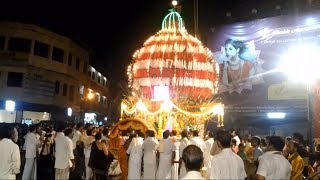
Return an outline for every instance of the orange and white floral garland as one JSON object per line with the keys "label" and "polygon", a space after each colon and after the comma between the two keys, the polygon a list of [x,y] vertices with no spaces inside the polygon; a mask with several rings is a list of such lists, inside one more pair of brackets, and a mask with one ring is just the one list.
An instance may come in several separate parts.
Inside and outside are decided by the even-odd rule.
{"label": "orange and white floral garland", "polygon": [[[191,96],[196,98],[201,97],[205,98],[217,92],[218,87],[219,65],[213,60],[213,56],[210,50],[204,46],[202,44],[198,39],[188,34],[184,27],[176,28],[173,27],[173,21],[167,20],[163,20],[169,25],[165,27],[153,36],[152,36],[144,43],[143,47],[136,51],[133,56],[133,63],[129,65],[127,71],[129,82],[129,86],[138,91],[141,92],[140,96],[146,98],[153,98],[153,86],[169,86],[171,98],[174,98],[175,94],[191,94]],[[173,15],[180,16],[175,11]]]}

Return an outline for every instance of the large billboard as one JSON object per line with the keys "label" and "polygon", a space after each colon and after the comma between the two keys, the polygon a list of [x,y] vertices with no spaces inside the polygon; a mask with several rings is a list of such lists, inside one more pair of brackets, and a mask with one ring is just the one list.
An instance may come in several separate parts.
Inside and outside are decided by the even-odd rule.
{"label": "large billboard", "polygon": [[[320,46],[320,12],[313,12],[308,14],[298,15],[287,15],[263,19],[259,19],[247,22],[238,23],[212,28],[207,41],[208,46],[214,54],[214,58],[220,65],[220,73],[219,92],[226,106],[226,112],[259,112],[282,111],[301,112],[305,113],[307,110],[307,89],[305,85],[287,81],[287,77],[278,68],[280,62],[289,54],[293,55],[300,51],[301,62],[301,68],[307,68],[316,64],[305,64],[310,56],[301,56],[304,48]],[[297,70],[296,75],[303,75],[301,71]]]}
{"label": "large billboard", "polygon": [[[320,11],[302,15],[291,15],[281,16],[263,19],[259,19],[247,22],[228,25],[213,28],[208,40],[208,46],[214,53],[215,60],[220,64],[220,88],[218,92],[236,96],[246,96],[250,95],[254,100],[247,99],[245,104],[251,104],[272,103],[270,102],[262,102],[257,100],[269,101],[276,100],[298,100],[305,99],[305,88],[293,83],[284,82],[286,79],[282,73],[277,71],[277,67],[283,56],[293,47],[310,46],[319,46],[320,42]],[[227,101],[232,104],[238,104],[240,103]],[[300,63],[304,63],[303,58]]]}

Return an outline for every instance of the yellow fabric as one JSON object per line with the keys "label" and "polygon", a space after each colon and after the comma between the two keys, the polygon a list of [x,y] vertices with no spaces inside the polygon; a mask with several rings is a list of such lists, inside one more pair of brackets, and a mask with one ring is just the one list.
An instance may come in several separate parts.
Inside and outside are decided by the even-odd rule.
{"label": "yellow fabric", "polygon": [[82,133],[79,139],[79,141],[83,142],[85,137],[87,136],[86,133]]}
{"label": "yellow fabric", "polygon": [[290,179],[293,180],[301,180],[302,178],[302,174],[304,167],[304,162],[300,155],[297,152],[291,155],[289,155],[288,159],[292,167],[291,175]]}
{"label": "yellow fabric", "polygon": [[136,118],[129,118],[118,122],[111,130],[109,137],[110,138],[115,138],[119,135],[120,131],[126,130],[130,128],[134,129],[135,130],[139,130],[144,133],[149,129],[151,129],[155,132],[158,132],[153,128],[155,127],[149,127],[147,123],[146,124],[143,120]]}
{"label": "yellow fabric", "polygon": [[309,157],[306,157],[302,158],[304,162],[304,166],[309,166]]}
{"label": "yellow fabric", "polygon": [[253,146],[252,148],[251,143],[247,143],[249,144],[246,144],[244,151],[246,152],[248,159],[253,160]]}
{"label": "yellow fabric", "polygon": [[120,164],[120,168],[122,172],[121,177],[122,180],[127,180],[128,172],[128,157],[126,153],[126,150],[123,145],[120,145],[119,150],[119,154],[118,159]]}

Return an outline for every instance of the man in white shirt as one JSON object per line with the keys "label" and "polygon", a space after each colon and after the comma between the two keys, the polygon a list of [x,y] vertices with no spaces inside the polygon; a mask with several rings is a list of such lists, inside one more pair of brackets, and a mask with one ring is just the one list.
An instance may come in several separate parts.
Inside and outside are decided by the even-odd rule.
{"label": "man in white shirt", "polygon": [[[135,134],[126,152],[128,154],[129,154],[128,173],[128,179],[130,180],[130,179],[134,180],[142,178],[141,177],[141,162],[143,154],[142,148],[143,140],[142,135],[139,131],[139,133]],[[137,135],[139,134],[140,136]]]}
{"label": "man in white shirt", "polygon": [[25,180],[36,179],[37,174],[36,169],[37,165],[36,164],[36,159],[38,151],[38,147],[39,149],[41,146],[41,142],[39,139],[40,136],[37,134],[39,131],[40,127],[39,127],[36,125],[30,125],[29,129],[29,133],[26,137],[25,142],[26,151],[25,156],[26,160],[22,177],[22,180]]}
{"label": "man in white shirt", "polygon": [[236,141],[237,146],[240,146],[238,145],[242,142],[241,141],[235,130],[233,130],[231,134],[232,135],[232,139],[235,139]]}
{"label": "man in white shirt", "polygon": [[[55,139],[55,167],[54,165],[55,171],[55,179],[58,180],[68,180],[69,178],[69,171],[70,167],[74,169],[74,163],[73,146],[72,141],[68,136],[67,138],[63,132],[65,129],[64,125],[60,125],[57,129],[57,135]],[[72,130],[68,128],[68,132],[66,129],[66,134],[70,135],[72,132]]]}
{"label": "man in white shirt", "polygon": [[48,134],[52,134],[52,138],[50,138],[54,141],[56,135],[56,131],[53,130],[55,129],[51,126],[50,125],[48,132]]}
{"label": "man in white shirt", "polygon": [[245,179],[246,177],[243,160],[236,154],[232,151],[231,147],[231,135],[228,131],[222,130],[217,133],[217,141],[218,145],[222,148],[221,152],[213,156],[212,159],[211,166],[210,179]]}
{"label": "man in white shirt", "polygon": [[20,171],[20,164],[21,166],[20,157],[20,153],[18,145],[13,142],[12,139],[14,139],[14,129],[8,126],[4,127],[0,128],[1,135],[0,139],[0,179],[16,179],[16,173],[17,175]]}
{"label": "man in white shirt", "polygon": [[84,148],[83,152],[84,150],[85,162],[85,167],[86,171],[85,176],[86,174],[86,180],[90,180],[92,177],[92,170],[89,166],[89,162],[90,158],[92,144],[95,140],[95,138],[92,133],[92,129],[87,129],[86,131],[86,135],[87,135],[83,140],[84,144]]}
{"label": "man in white shirt", "polygon": [[76,148],[76,146],[78,142],[80,139],[80,137],[82,133],[83,129],[83,126],[80,122],[78,125],[77,123],[76,129],[74,133],[72,138],[73,146],[73,150],[77,149]]}
{"label": "man in white shirt", "polygon": [[180,178],[184,177],[187,173],[184,163],[182,160],[182,154],[184,149],[189,145],[190,145],[190,142],[188,138],[188,132],[187,130],[183,130],[181,133],[181,138],[179,150],[179,155],[181,164],[180,167],[180,172],[179,176]]}
{"label": "man in white shirt", "polygon": [[272,136],[269,138],[269,142],[267,148],[267,152],[260,156],[259,161],[259,165],[256,174],[255,179],[259,180],[270,179],[290,179],[291,173],[291,165],[287,159],[282,155],[282,151],[284,146],[284,141],[281,137],[277,136]]}
{"label": "man in white shirt", "polygon": [[199,147],[202,151],[203,152],[204,152],[206,147],[205,143],[203,139],[199,137],[199,133],[198,130],[193,130],[193,137],[190,141],[190,143]]}
{"label": "man in white shirt", "polygon": [[187,174],[180,180],[184,180],[194,179],[198,180],[202,180],[206,179],[202,177],[200,172],[203,162],[204,159],[202,150],[197,146],[193,145],[189,145],[183,150],[182,157],[184,164],[187,170]]}
{"label": "man in white shirt", "polygon": [[29,132],[23,136],[24,142],[23,147],[22,145],[22,149],[24,150],[25,153],[26,149],[26,140],[27,136],[31,133]]}
{"label": "man in white shirt", "polygon": [[71,174],[71,176],[73,179],[82,178],[84,177],[85,167],[85,158],[83,154],[82,139],[80,139],[81,136],[84,130],[83,125],[82,123],[78,123],[76,126],[76,130],[75,128],[72,138],[73,146],[73,151],[75,159],[75,169]]}
{"label": "man in white shirt", "polygon": [[167,130],[163,132],[163,138],[159,143],[159,151],[160,153],[159,164],[156,177],[158,179],[171,179],[171,166],[173,161],[175,157],[175,147],[173,142],[168,138],[170,134],[171,133]]}
{"label": "man in white shirt", "polygon": [[175,156],[172,167],[171,174],[172,174],[171,177],[173,179],[178,179],[179,177],[179,158],[180,160],[179,152],[180,142],[178,140],[177,136],[177,132],[176,130],[172,130],[171,134],[171,138],[170,139],[174,142],[175,148]]}
{"label": "man in white shirt", "polygon": [[159,144],[159,142],[155,139],[155,135],[154,131],[150,130],[149,129],[146,133],[148,137],[145,139],[142,145],[142,148],[144,152],[143,161],[144,168],[143,171],[144,172],[143,177],[145,179],[155,179],[156,175],[157,166],[156,161],[156,154]]}
{"label": "man in white shirt", "polygon": [[204,153],[204,165],[206,172],[206,178],[208,178],[209,180],[210,175],[211,165],[212,155],[210,154],[211,148],[214,142],[213,135],[213,133],[211,132],[208,133],[208,138],[205,142],[206,147]]}

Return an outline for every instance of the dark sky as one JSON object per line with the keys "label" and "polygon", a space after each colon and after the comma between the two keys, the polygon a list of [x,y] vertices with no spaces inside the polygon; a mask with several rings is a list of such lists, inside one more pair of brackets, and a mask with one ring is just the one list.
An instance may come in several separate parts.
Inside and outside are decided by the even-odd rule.
{"label": "dark sky", "polygon": [[[20,22],[30,23],[41,26],[58,33],[83,42],[94,50],[97,58],[92,64],[100,71],[107,75],[109,81],[113,82],[124,81],[126,77],[125,74],[126,65],[131,61],[132,55],[136,49],[140,48],[145,40],[150,36],[156,33],[161,27],[161,21],[171,7],[171,0],[107,0],[102,1],[98,0],[94,1],[41,1],[37,2],[31,1],[18,1],[12,0],[1,2],[0,20],[12,20]],[[199,20],[200,32],[204,32],[212,26],[225,23],[226,19],[225,15],[227,11],[231,11],[233,18],[251,16],[251,8],[257,8],[260,14],[271,14],[274,6],[278,3],[286,4],[296,2],[300,0],[199,0]],[[182,5],[182,15],[189,33],[193,34],[194,25],[193,16],[193,10],[194,0],[179,0]]]}
{"label": "dark sky", "polygon": [[168,11],[170,4],[169,0],[119,0],[114,1],[71,1],[43,1],[43,3],[26,1],[7,1],[1,5],[0,16],[0,20],[11,20],[21,22],[30,23],[41,26],[58,33],[83,42],[94,50],[97,59],[91,63],[101,71],[105,71],[110,78],[118,80],[119,76],[113,75],[123,75],[123,67],[130,62],[131,57],[135,50],[142,46],[143,42],[151,35],[157,32],[160,28],[162,18]]}
{"label": "dark sky", "polygon": [[[142,46],[143,42],[150,36],[156,33],[161,27],[161,21],[171,7],[171,0],[132,0],[100,1],[45,1],[41,2],[27,1],[12,1],[6,1],[1,5],[0,16],[0,20],[12,20],[21,22],[30,23],[41,26],[58,33],[84,42],[90,46],[97,54],[99,61],[92,62],[95,66],[99,65],[98,69],[116,70],[130,61],[131,57],[135,50]],[[182,13],[188,27],[193,27],[193,0],[181,0],[183,6]],[[112,76],[114,72],[107,72],[108,76]],[[202,1],[213,1],[211,0],[199,0]]]}

